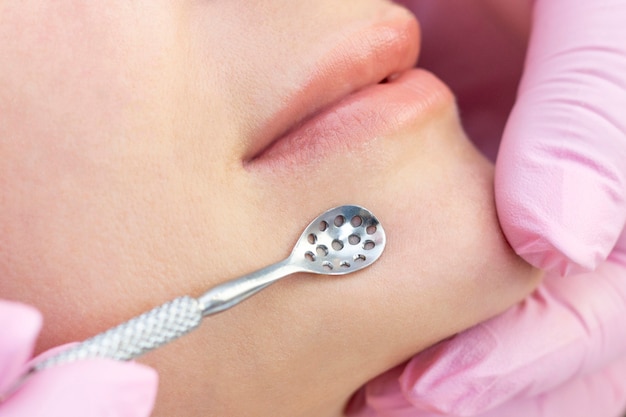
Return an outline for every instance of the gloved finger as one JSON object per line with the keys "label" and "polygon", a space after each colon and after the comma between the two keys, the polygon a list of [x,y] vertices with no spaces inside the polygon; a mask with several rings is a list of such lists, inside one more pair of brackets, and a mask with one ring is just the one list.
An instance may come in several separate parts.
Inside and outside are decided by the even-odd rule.
{"label": "gloved finger", "polygon": [[[569,381],[552,391],[519,401],[513,401],[477,417],[590,417],[619,417],[626,409],[626,359],[622,359],[595,373]],[[402,367],[398,367],[372,381],[365,391],[365,404],[360,413],[348,415],[352,417],[434,417],[443,415],[418,408],[407,400],[400,386],[399,379],[402,373]]]}
{"label": "gloved finger", "polygon": [[607,262],[595,273],[563,278],[556,276],[548,277],[536,291],[522,303],[499,316],[481,324],[415,357],[409,362],[400,378],[401,385],[408,400],[419,407],[459,416],[480,414],[512,400],[539,395],[552,389],[577,376],[596,371],[617,358],[626,355],[626,327],[623,320],[626,315],[626,269],[622,266]]}
{"label": "gloved finger", "polygon": [[553,391],[528,399],[507,404],[479,417],[560,417],[564,416],[571,417],[622,417],[626,409],[626,360],[622,359],[621,361],[609,365],[603,370],[569,382]]}
{"label": "gloved finger", "polygon": [[157,374],[153,369],[136,363],[105,360],[91,360],[71,363],[50,368],[36,374],[32,377],[0,407],[0,417],[146,417],[150,415],[155,400],[157,385]]}
{"label": "gloved finger", "polygon": [[562,274],[593,270],[610,252],[626,221],[626,89],[626,0],[595,1],[579,0],[536,0],[534,8],[533,28],[523,77],[515,106],[506,127],[496,164],[496,198],[498,213],[503,230],[515,250],[530,263],[543,269],[557,271]]}
{"label": "gloved finger", "polygon": [[0,301],[0,393],[4,392],[13,382],[19,375],[24,365],[31,357],[36,339],[41,327],[42,320],[41,315],[36,309],[26,305],[14,302],[4,301]]}
{"label": "gloved finger", "polygon": [[350,417],[441,417],[439,413],[434,414],[424,410],[418,409],[412,404],[408,402],[399,383],[399,378],[404,370],[404,365],[400,365],[380,375],[366,385],[359,394],[361,396],[359,407],[353,407],[346,415]]}
{"label": "gloved finger", "polygon": [[623,265],[626,265],[626,228],[620,236],[614,249],[609,256],[609,260],[612,262]]}

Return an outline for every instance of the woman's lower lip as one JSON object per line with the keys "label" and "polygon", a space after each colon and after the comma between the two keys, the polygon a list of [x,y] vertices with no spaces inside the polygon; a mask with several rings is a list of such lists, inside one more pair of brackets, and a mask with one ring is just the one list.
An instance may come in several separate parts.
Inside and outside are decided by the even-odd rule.
{"label": "woman's lower lip", "polygon": [[453,104],[453,97],[447,86],[432,74],[422,69],[413,69],[404,73],[387,83],[374,85],[349,95],[334,105],[317,114],[275,141],[267,148],[246,164],[251,169],[271,168],[276,169],[286,169],[309,164],[332,153],[347,151],[390,133],[401,131],[418,120],[426,118],[442,105]]}

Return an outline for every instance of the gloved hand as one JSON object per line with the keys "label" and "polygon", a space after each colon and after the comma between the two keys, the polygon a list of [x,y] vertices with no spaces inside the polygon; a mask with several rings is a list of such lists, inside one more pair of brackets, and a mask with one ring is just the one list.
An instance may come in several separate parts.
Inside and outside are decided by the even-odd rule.
{"label": "gloved hand", "polygon": [[[11,394],[0,403],[0,417],[141,417],[148,416],[151,412],[155,398],[157,385],[157,376],[155,371],[142,365],[104,360],[90,360],[57,366],[35,374],[17,391]],[[0,301],[0,393],[4,393],[13,386],[16,380],[26,368],[27,362],[31,357],[36,338],[41,325],[41,317],[38,311],[28,306],[12,302]]]}
{"label": "gloved hand", "polygon": [[418,64],[431,70],[451,87],[458,99],[462,118],[470,136],[486,154],[496,160],[496,199],[501,225],[514,249],[535,266],[564,274],[594,270],[610,253],[626,223],[626,27],[626,0],[586,1],[582,0],[512,0],[505,2],[494,0],[451,1],[425,0],[405,0],[399,2],[414,10],[422,26],[422,48]]}
{"label": "gloved hand", "polygon": [[[359,415],[428,417],[432,416],[531,417],[616,417],[625,410],[626,392],[626,234],[622,234],[626,218],[626,1],[538,0],[534,2],[532,30],[521,85],[503,137],[496,164],[496,199],[501,226],[516,252],[535,265],[551,272],[539,289],[523,303],[504,314],[441,343],[368,384],[363,396],[368,405]],[[503,40],[484,35],[508,19],[489,24],[505,7],[523,8],[520,2],[474,2],[474,7],[485,9],[459,18],[473,3],[418,0],[402,2],[416,9],[425,26],[424,39],[431,36],[431,51],[439,42],[458,43],[456,51],[440,46],[438,54],[473,54],[495,60],[484,65],[503,70],[503,76],[480,80],[481,69],[471,68],[471,56],[463,68],[446,67],[431,56],[425,60],[436,74],[445,73],[450,84],[458,86],[459,103],[468,107],[470,131],[490,132],[481,125],[497,124],[498,112],[470,113],[479,96],[484,110],[507,101],[499,95],[514,78],[515,72],[511,67],[519,51],[503,47]],[[427,28],[445,24],[458,30],[458,35],[433,36]],[[483,43],[479,49],[463,48],[464,39],[483,36],[475,46],[492,39],[496,47]],[[473,26],[467,19],[479,15],[486,19]]]}
{"label": "gloved hand", "polygon": [[[618,262],[616,257],[601,265],[596,272],[564,278],[553,274],[524,302],[501,315],[438,344],[414,357],[407,363],[377,378],[366,386],[365,396],[373,416],[396,417],[470,416],[491,417],[617,417],[623,415],[626,403],[626,262]],[[626,256],[626,236],[614,254]]]}

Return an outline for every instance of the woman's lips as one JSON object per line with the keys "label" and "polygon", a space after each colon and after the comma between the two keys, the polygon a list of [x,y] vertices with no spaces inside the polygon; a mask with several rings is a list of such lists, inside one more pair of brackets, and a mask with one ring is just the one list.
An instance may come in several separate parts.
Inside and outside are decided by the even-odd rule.
{"label": "woman's lips", "polygon": [[306,164],[324,157],[330,153],[349,152],[351,148],[362,146],[383,136],[403,131],[409,126],[424,120],[443,105],[451,105],[454,99],[448,87],[432,74],[422,69],[412,69],[397,76],[385,83],[372,85],[347,96],[294,128],[273,142],[247,164],[251,168],[259,167],[286,168]]}
{"label": "woman's lips", "polygon": [[251,133],[243,137],[244,151],[242,158],[246,163],[258,157],[278,139],[283,137],[330,107],[361,90],[371,87],[393,75],[403,73],[414,66],[419,53],[419,26],[414,16],[405,9],[391,3],[383,3],[379,11],[368,19],[347,24],[341,33],[335,33],[319,40],[319,44],[310,51],[303,50],[302,55],[294,56],[293,61],[280,77],[270,79],[270,83],[262,87],[272,91],[264,107],[255,114],[263,114],[257,122],[253,121]]}

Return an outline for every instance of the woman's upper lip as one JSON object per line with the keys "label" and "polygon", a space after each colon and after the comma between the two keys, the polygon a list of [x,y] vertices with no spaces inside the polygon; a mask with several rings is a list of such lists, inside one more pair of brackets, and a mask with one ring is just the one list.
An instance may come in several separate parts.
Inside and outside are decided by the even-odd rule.
{"label": "woman's upper lip", "polygon": [[419,52],[419,26],[415,18],[407,10],[400,13],[395,13],[393,17],[372,24],[364,29],[350,33],[334,48],[312,68],[306,82],[301,85],[293,96],[285,101],[285,105],[272,116],[265,125],[258,129],[244,157],[244,161],[254,160],[275,142],[320,112],[349,95],[369,86],[377,84],[389,77],[403,72],[414,66]]}

